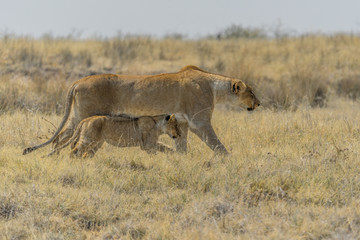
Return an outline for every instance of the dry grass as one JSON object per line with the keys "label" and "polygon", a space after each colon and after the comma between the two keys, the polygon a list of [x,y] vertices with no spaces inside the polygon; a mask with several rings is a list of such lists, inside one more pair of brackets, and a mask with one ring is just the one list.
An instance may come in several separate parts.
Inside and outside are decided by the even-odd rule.
{"label": "dry grass", "polygon": [[[359,112],[353,110],[360,108],[359,104],[338,101],[332,108],[316,109],[299,109],[295,112],[275,112],[263,110],[250,114],[219,110],[215,112],[213,123],[220,138],[232,153],[230,157],[216,157],[194,134],[189,137],[189,153],[185,155],[174,155],[158,154],[152,157],[135,149],[122,149],[106,146],[91,160],[72,160],[65,154],[49,158],[41,158],[48,152],[48,148],[21,157],[21,149],[35,141],[34,137],[47,135],[52,126],[42,119],[43,115],[17,113],[0,116],[5,130],[0,136],[0,172],[2,180],[0,186],[0,231],[3,238],[63,239],[96,238],[112,239],[116,238],[127,239],[269,239],[285,239],[356,238],[360,232],[360,210],[359,206],[360,188],[358,159],[360,146]],[[49,116],[51,121],[58,122],[60,117]],[[170,145],[172,140],[164,138]]]}
{"label": "dry grass", "polygon": [[[360,38],[340,35],[328,37],[314,36],[291,39],[268,40],[264,39],[218,41],[214,40],[187,41],[171,39],[155,40],[147,38],[75,41],[67,39],[44,39],[38,40],[14,38],[0,40],[0,130],[0,239],[356,239],[360,234],[360,183],[359,172],[360,104],[355,100],[359,97],[357,80],[359,65]],[[84,75],[103,72],[132,73],[138,74],[176,71],[186,64],[195,64],[211,71],[242,78],[253,86],[264,106],[251,114],[218,108],[214,113],[213,124],[220,139],[232,154],[228,157],[214,156],[211,150],[192,133],[189,137],[189,152],[185,155],[160,153],[151,157],[135,148],[122,149],[105,145],[93,159],[85,160],[70,159],[66,153],[52,157],[42,157],[51,149],[45,148],[25,156],[21,156],[22,148],[48,139],[61,117],[67,87],[75,80]],[[171,139],[164,137],[162,141],[173,144]]]}

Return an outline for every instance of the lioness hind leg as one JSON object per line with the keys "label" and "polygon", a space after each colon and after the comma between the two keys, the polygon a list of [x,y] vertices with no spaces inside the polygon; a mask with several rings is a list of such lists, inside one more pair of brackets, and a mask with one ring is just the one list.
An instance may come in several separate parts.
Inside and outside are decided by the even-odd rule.
{"label": "lioness hind leg", "polygon": [[187,122],[182,122],[184,123],[178,123],[178,128],[180,132],[180,136],[175,139],[176,149],[177,152],[182,153],[186,153],[187,151],[187,141],[188,129],[189,127]]}
{"label": "lioness hind leg", "polygon": [[57,147],[61,146],[69,140],[72,136],[74,132],[74,129],[72,128],[67,128],[65,129],[59,133],[59,134],[54,140],[52,143],[52,150],[57,149]]}
{"label": "lioness hind leg", "polygon": [[223,144],[221,143],[212,127],[210,122],[204,121],[201,121],[197,122],[193,122],[191,125],[193,126],[189,129],[193,132],[203,141],[214,151],[221,154],[228,155],[228,152]]}

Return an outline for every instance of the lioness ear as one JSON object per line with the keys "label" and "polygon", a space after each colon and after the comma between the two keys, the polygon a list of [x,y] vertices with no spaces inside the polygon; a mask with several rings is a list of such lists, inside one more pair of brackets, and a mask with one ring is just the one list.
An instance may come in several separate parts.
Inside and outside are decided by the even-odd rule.
{"label": "lioness ear", "polygon": [[231,89],[232,92],[234,93],[238,93],[240,90],[240,92],[246,89],[246,85],[241,81],[237,80],[233,80],[231,84],[232,84]]}

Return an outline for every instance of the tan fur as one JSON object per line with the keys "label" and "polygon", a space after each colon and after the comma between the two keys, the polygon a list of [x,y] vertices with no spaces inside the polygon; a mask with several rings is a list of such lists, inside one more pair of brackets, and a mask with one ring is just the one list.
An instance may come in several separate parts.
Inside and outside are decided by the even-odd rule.
{"label": "tan fur", "polygon": [[58,129],[52,138],[42,144],[24,149],[23,155],[52,142],[55,148],[68,140],[79,122],[83,119],[96,114],[127,114],[132,116],[151,115],[157,115],[169,113],[176,113],[177,118],[182,121],[179,125],[182,135],[176,141],[177,151],[186,152],[186,141],[188,128],[197,135],[213,150],[223,153],[227,153],[226,149],[216,136],[211,124],[211,118],[215,104],[225,103],[237,106],[244,106],[249,110],[255,109],[260,103],[249,87],[239,79],[232,78],[206,72],[194,66],[188,66],[175,73],[170,73],[148,76],[134,76],[106,74],[85,77],[75,82],[71,87],[67,98],[65,115]]}
{"label": "tan fur", "polygon": [[133,119],[121,117],[122,116],[92,116],[81,121],[77,127],[74,134],[69,141],[53,150],[49,155],[49,156],[59,152],[62,149],[71,144],[72,148],[70,156],[84,157],[92,157],[101,146],[106,142],[114,146],[121,147],[133,147],[138,146],[149,153],[153,153],[157,150],[162,151],[172,151],[172,149],[162,144],[158,144],[158,139],[161,134],[168,134],[171,138],[176,138],[179,136],[176,118],[175,115],[163,115],[151,117],[146,116]]}

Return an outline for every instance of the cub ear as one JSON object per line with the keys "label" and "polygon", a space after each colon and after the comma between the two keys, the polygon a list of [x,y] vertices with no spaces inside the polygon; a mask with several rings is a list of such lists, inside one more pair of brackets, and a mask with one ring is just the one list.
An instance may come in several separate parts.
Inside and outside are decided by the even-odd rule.
{"label": "cub ear", "polygon": [[175,115],[173,114],[169,115],[167,115],[165,119],[167,120],[165,121],[173,121],[173,123],[176,119],[175,120]]}
{"label": "cub ear", "polygon": [[176,119],[175,120],[175,116],[176,115],[172,114],[171,113],[170,120],[174,122]]}
{"label": "cub ear", "polygon": [[246,88],[246,86],[242,81],[238,80],[233,80],[231,83],[231,92],[236,93],[244,91]]}

